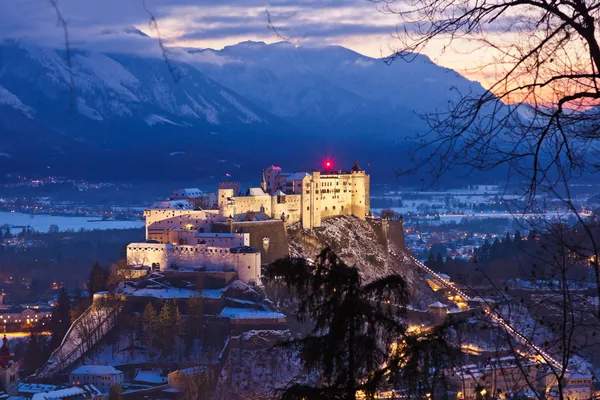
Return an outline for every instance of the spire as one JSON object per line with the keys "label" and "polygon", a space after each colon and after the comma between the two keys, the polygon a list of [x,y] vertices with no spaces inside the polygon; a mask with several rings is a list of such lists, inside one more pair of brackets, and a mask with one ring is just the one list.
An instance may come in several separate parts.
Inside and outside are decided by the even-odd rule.
{"label": "spire", "polygon": [[8,347],[8,340],[6,334],[4,334],[4,336],[2,340],[3,344],[0,348],[0,365],[2,368],[6,368],[12,359],[9,348]]}
{"label": "spire", "polygon": [[262,173],[262,177],[261,184],[260,186],[262,190],[266,193],[267,193],[267,185],[265,175],[265,171],[263,168]]}
{"label": "spire", "polygon": [[357,172],[361,170],[359,165],[358,160],[356,160],[352,168],[352,171]]}

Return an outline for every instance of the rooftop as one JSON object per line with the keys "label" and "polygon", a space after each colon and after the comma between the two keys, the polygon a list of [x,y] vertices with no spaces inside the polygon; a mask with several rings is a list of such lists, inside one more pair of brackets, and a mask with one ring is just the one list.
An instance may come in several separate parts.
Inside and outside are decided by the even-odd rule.
{"label": "rooftop", "polygon": [[107,365],[82,365],[70,373],[76,375],[114,375],[121,374],[123,372],[111,366]]}

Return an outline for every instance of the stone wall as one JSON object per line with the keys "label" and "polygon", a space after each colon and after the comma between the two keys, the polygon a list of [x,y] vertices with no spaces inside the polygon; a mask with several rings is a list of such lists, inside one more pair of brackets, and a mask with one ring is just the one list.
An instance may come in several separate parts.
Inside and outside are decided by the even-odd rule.
{"label": "stone wall", "polygon": [[289,256],[288,239],[284,223],[280,220],[271,220],[267,221],[257,221],[224,223],[215,223],[213,226],[213,232],[239,232],[250,233],[250,245],[260,250],[262,263],[267,264],[274,262],[275,260]]}

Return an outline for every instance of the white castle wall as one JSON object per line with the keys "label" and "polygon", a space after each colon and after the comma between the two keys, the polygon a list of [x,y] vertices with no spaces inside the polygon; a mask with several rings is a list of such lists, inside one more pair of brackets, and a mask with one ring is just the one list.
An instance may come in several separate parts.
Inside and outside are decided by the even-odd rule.
{"label": "white castle wall", "polygon": [[207,246],[223,248],[232,248],[236,247],[249,246],[250,238],[248,233],[200,233],[193,228],[191,229],[172,229],[168,231],[168,242],[175,245],[190,245],[203,244]]}
{"label": "white castle wall", "polygon": [[163,209],[148,209],[143,212],[146,219],[146,239],[156,240],[163,242],[167,242],[167,230],[173,228],[184,228],[190,226],[205,232],[210,232],[213,220],[219,216],[218,210],[185,210]]}
{"label": "white castle wall", "polygon": [[131,243],[127,248],[127,265],[142,265],[151,267],[153,263],[157,263],[162,271],[170,268],[175,265],[179,267],[197,267],[204,266],[211,269],[235,270],[238,274],[238,278],[247,283],[260,283],[261,269],[261,261],[260,252],[256,251],[240,252],[233,252],[229,249],[202,245],[183,245],[140,243]]}

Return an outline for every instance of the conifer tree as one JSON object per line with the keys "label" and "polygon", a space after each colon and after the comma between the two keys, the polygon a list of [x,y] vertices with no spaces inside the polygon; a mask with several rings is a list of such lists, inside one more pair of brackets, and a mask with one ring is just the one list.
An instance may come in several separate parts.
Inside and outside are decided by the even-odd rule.
{"label": "conifer tree", "polygon": [[177,302],[175,298],[174,297],[172,306],[173,310],[173,314],[174,330],[175,332],[177,337],[179,337],[183,336],[184,330],[183,321]]}
{"label": "conifer tree", "polygon": [[59,293],[56,307],[52,310],[52,314],[50,323],[50,327],[52,335],[52,347],[54,348],[58,347],[69,328],[71,323],[71,306],[69,297],[63,287]]}
{"label": "conifer tree", "polygon": [[434,270],[438,271],[442,270],[444,266],[444,260],[441,253],[438,253],[434,264],[435,266]]}
{"label": "conifer tree", "polygon": [[321,252],[314,264],[298,257],[279,260],[267,267],[263,279],[274,284],[279,282],[298,293],[297,317],[302,321],[311,321],[313,328],[306,337],[289,341],[281,345],[298,352],[306,370],[320,374],[321,380],[313,386],[302,382],[293,382],[282,393],[282,399],[335,399],[354,400],[359,389],[371,397],[384,381],[391,370],[400,364],[391,362],[390,348],[405,335],[405,328],[400,318],[408,302],[408,289],[405,281],[400,275],[391,275],[367,284],[363,283],[357,268],[348,266],[331,250],[327,248]]}
{"label": "conifer tree", "polygon": [[431,269],[435,269],[435,260],[434,255],[430,250],[429,255],[427,261],[426,260],[425,265]]}
{"label": "conifer tree", "polygon": [[177,327],[175,325],[175,316],[176,310],[173,305],[177,303],[169,301],[165,301],[158,316],[158,327],[159,337],[162,349],[171,352],[173,345],[175,341],[175,336],[177,331]]}
{"label": "conifer tree", "polygon": [[148,346],[152,346],[157,330],[158,324],[156,311],[150,301],[146,306],[142,315],[142,324],[144,327],[144,343]]}
{"label": "conifer tree", "polygon": [[24,357],[23,364],[23,369],[26,374],[33,374],[37,369],[43,365],[46,360],[43,347],[40,341],[39,335],[33,331],[29,337],[27,346]]}
{"label": "conifer tree", "polygon": [[190,297],[187,301],[187,305],[188,323],[185,338],[188,351],[192,348],[195,340],[198,340],[201,344],[203,340],[204,310],[204,305],[203,298],[199,297]]}
{"label": "conifer tree", "polygon": [[103,291],[107,290],[107,281],[108,275],[106,271],[96,262],[92,267],[89,277],[88,284],[89,295],[92,299],[94,294]]}

